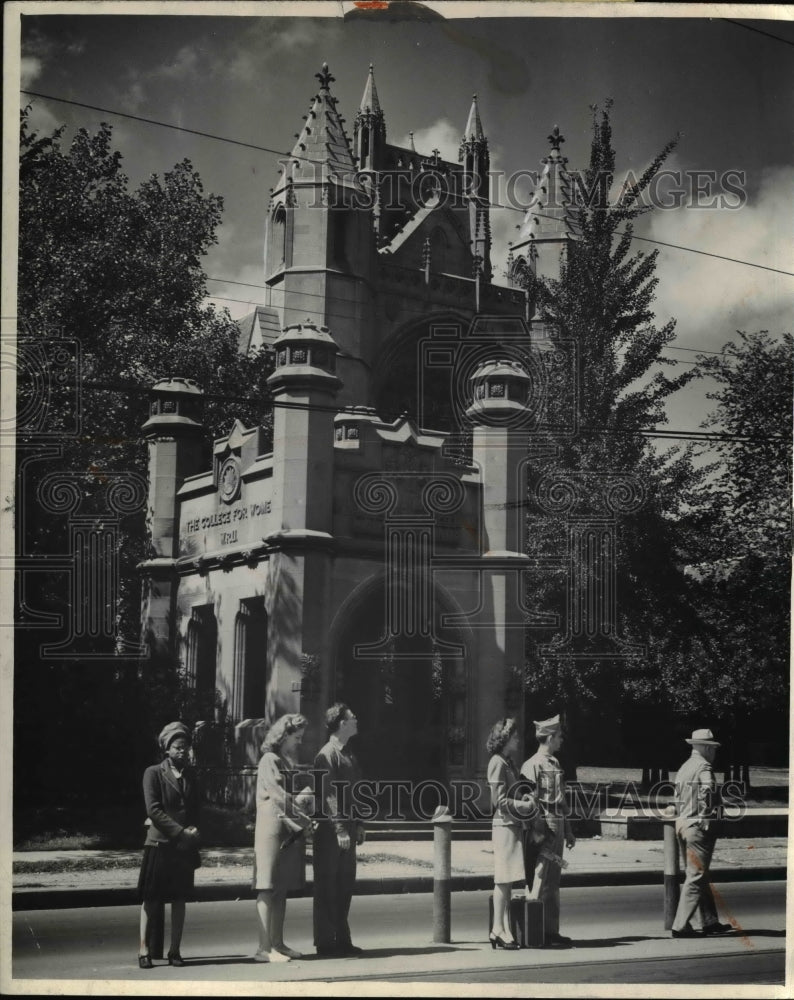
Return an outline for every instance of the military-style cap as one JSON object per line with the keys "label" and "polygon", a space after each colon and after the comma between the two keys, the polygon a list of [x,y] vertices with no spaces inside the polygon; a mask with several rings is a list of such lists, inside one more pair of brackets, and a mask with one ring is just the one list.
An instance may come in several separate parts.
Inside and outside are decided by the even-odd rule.
{"label": "military-style cap", "polygon": [[552,736],[559,732],[561,728],[560,717],[558,713],[556,716],[542,721],[533,721],[535,728],[535,733],[536,737]]}

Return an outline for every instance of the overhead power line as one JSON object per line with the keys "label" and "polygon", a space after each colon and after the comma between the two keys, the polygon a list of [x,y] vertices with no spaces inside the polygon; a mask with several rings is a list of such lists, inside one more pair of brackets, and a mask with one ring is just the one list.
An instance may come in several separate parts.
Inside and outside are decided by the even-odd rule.
{"label": "overhead power line", "polygon": [[[252,282],[247,282],[215,276],[207,276],[207,280],[220,283],[266,290],[269,285]],[[685,352],[719,355],[723,352],[705,349],[680,346],[666,345],[661,349],[666,350],[687,351]],[[249,299],[244,300],[215,295],[210,295],[209,298],[266,308],[268,307]],[[344,301],[350,301],[342,297],[302,291],[291,293],[301,296],[311,296],[327,300]],[[426,315],[426,310],[409,309],[404,310]],[[356,319],[356,316],[349,315],[344,318]]]}
{"label": "overhead power line", "polygon": [[[276,155],[285,159],[297,159],[310,163],[319,163],[320,161],[258,144],[250,143],[211,133],[124,112],[20,88],[20,94],[58,102],[124,118],[197,136],[240,146]],[[686,252],[694,253],[733,263],[794,277],[794,273],[765,265],[729,257],[681,245],[676,245],[646,237],[641,237],[631,234],[633,239]],[[524,215],[527,211],[516,206],[490,203],[490,207],[516,211]],[[538,216],[553,218],[538,212]],[[624,235],[624,231],[618,231],[618,235]]]}
{"label": "overhead power line", "polygon": [[[725,432],[682,429],[627,427],[592,427],[584,426],[576,429],[578,433],[612,436],[638,436],[710,442],[779,442],[785,444],[789,439],[783,435],[729,434]],[[327,412],[337,414],[346,412],[345,407],[273,400],[268,393],[253,397],[246,397],[235,394],[214,392],[203,394],[201,398],[206,401],[225,402],[321,412]],[[135,395],[150,395],[151,387],[132,382],[106,381],[81,382],[81,388],[100,391],[123,392]],[[383,419],[394,420],[405,413],[378,414]],[[550,437],[554,434],[555,428],[548,428]],[[75,386],[59,385],[59,388],[75,388]]]}
{"label": "overhead power line", "polygon": [[794,276],[794,272],[790,272],[757,263],[750,262],[685,246],[677,245],[632,234],[632,239],[647,242],[666,247],[680,250],[725,261],[735,263],[789,276]]}
{"label": "overhead power line", "polygon": [[727,23],[759,34],[787,45],[794,46],[794,41],[784,38],[743,22],[727,18],[722,19]]}

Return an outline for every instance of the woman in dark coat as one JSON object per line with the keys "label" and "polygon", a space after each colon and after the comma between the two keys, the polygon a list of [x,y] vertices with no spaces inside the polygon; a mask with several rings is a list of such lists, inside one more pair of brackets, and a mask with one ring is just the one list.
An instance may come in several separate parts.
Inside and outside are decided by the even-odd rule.
{"label": "woman in dark coat", "polygon": [[180,954],[186,900],[193,894],[195,868],[200,864],[198,848],[200,797],[193,769],[189,766],[190,732],[184,724],[175,721],[165,726],[158,739],[164,755],[163,761],[146,769],[142,780],[148,827],[138,885],[141,901],[139,968],[152,968],[149,946],[151,919],[156,907],[166,902],[171,902],[171,941],[168,957],[169,965],[181,966],[185,964]]}
{"label": "woman in dark coat", "polygon": [[285,945],[283,937],[287,893],[302,888],[304,871],[304,845],[301,831],[309,827],[313,798],[310,792],[293,795],[287,777],[294,766],[308,720],[301,714],[288,714],[279,718],[266,733],[257,774],[253,887],[257,894],[256,904],[259,934],[259,947],[254,957],[257,962],[283,962],[300,957],[300,953]]}

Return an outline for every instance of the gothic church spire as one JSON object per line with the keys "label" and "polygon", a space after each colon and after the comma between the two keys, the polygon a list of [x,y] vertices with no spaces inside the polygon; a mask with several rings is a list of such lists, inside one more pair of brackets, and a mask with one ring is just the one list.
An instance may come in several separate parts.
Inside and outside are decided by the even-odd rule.
{"label": "gothic church spire", "polygon": [[336,106],[336,98],[331,94],[330,85],[335,79],[330,73],[327,63],[323,63],[322,71],[315,74],[320,85],[302,129],[297,136],[292,152],[298,174],[316,176],[319,166],[324,174],[333,173],[341,176],[355,172],[355,166],[348,138]]}
{"label": "gothic church spire", "polygon": [[380,104],[374,78],[374,65],[370,64],[367,80],[359,109],[354,124],[354,143],[359,169],[366,170],[378,169],[379,155],[385,142],[386,133],[385,120]]}

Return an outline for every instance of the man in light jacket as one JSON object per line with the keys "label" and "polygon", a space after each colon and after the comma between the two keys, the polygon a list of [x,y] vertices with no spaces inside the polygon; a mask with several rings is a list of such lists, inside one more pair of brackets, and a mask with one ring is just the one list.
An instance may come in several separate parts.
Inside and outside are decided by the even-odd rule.
{"label": "man in light jacket", "polygon": [[[683,938],[724,933],[732,929],[731,924],[719,922],[709,880],[709,870],[717,833],[715,824],[717,787],[712,767],[720,743],[715,740],[711,730],[703,728],[694,731],[686,741],[692,748],[691,756],[680,768],[676,777],[676,800],[677,810],[676,831],[680,847],[685,859],[685,878],[672,928],[672,938]],[[698,911],[702,929],[693,928],[690,921]]]}

